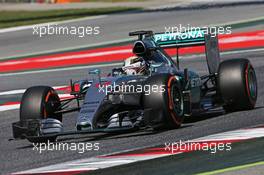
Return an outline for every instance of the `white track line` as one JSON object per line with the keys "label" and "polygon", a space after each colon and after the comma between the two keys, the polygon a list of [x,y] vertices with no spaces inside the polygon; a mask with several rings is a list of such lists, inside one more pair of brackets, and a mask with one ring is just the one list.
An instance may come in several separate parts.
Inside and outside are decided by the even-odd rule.
{"label": "white track line", "polygon": [[[31,60],[21,60],[9,61],[1,63],[1,65],[12,65],[33,62],[40,62],[64,60],[66,60],[78,58],[78,59],[83,58],[93,57],[110,55],[115,54],[131,53],[131,49],[118,49],[120,50],[107,51],[91,53],[81,54],[66,56],[55,57],[49,58],[42,58]],[[259,40],[263,40],[264,38],[264,32],[262,32],[257,35],[258,36],[245,36],[247,35],[236,36],[225,38],[220,39],[219,42],[220,43],[235,43],[243,41]],[[29,71],[20,72],[10,73],[4,73],[0,74],[0,77],[3,76],[22,75],[25,74],[36,73],[40,73],[61,70],[70,70],[77,69],[80,67],[68,67],[64,68],[59,68],[43,70]]]}
{"label": "white track line", "polygon": [[260,33],[258,34],[260,35],[252,36],[236,36],[228,38],[224,38],[220,39],[219,43],[223,44],[236,43],[248,41],[260,41],[264,40],[264,32]]}
{"label": "white track line", "polygon": [[80,54],[65,56],[50,57],[44,58],[40,58],[32,60],[23,60],[9,61],[1,63],[1,66],[12,65],[23,64],[27,63],[42,62],[48,62],[70,60],[76,59],[93,57],[104,56],[116,54],[120,54],[131,53],[131,49],[121,49],[119,50],[107,51],[91,53],[84,54]]}
{"label": "white track line", "polygon": [[[0,112],[12,110],[19,109],[20,105],[21,104],[8,104],[6,105],[0,105]],[[69,98],[73,96],[69,94],[58,94],[61,99]]]}
{"label": "white track line", "polygon": [[6,73],[0,74],[0,77],[13,76],[21,75],[34,74],[42,73],[53,72],[63,71],[76,70],[85,69],[98,68],[114,66],[120,66],[124,64],[120,62],[116,63],[111,63],[99,64],[83,66],[70,67],[60,68],[51,69],[43,70],[38,70],[22,72],[8,73]]}
{"label": "white track line", "polygon": [[[67,60],[80,59],[84,58],[86,59],[90,57],[107,56],[107,55],[120,54],[131,53],[131,49],[130,48],[128,49],[121,49],[109,51],[105,51],[88,53],[63,56],[57,56],[32,59],[14,60],[3,62],[2,61],[1,66],[13,65],[30,63],[39,62],[47,62],[60,61]],[[248,36],[244,35],[238,36],[233,36],[226,38],[221,38],[219,41],[220,45],[222,43],[226,44],[231,43],[237,43],[243,41],[253,41],[264,40],[264,32],[260,33],[257,34],[259,35],[254,36]]]}
{"label": "white track line", "polygon": [[[16,90],[6,91],[0,92],[0,96],[9,95],[21,94],[25,92],[27,90],[25,89],[18,89],[20,90]],[[61,88],[65,88],[69,86],[54,86],[53,88],[56,90]]]}
{"label": "white track line", "polygon": [[234,140],[247,140],[247,139],[263,137],[264,135],[264,128],[255,128],[251,129],[243,129],[231,131],[225,132],[218,134],[216,134],[209,136],[204,137],[197,139],[192,140],[196,142],[211,141],[217,141]]}
{"label": "white track line", "polygon": [[[220,53],[220,55],[225,55],[236,54],[240,54],[254,52],[260,52],[264,51],[264,48],[257,48],[255,49],[250,49],[242,50],[226,51]],[[180,56],[184,59],[197,59],[195,58],[203,56],[206,54],[197,54],[193,55],[190,55]],[[175,55],[174,57],[171,58],[176,59]]]}
{"label": "white track line", "polygon": [[[117,62],[119,63],[107,63],[91,65],[83,66],[67,67],[63,68],[59,68],[42,70],[37,70],[21,72],[9,73],[4,73],[0,74],[0,77],[13,76],[21,75],[34,74],[42,73],[55,72],[63,71],[76,70],[87,69],[96,68],[111,67],[116,66],[120,66],[124,64],[121,62]],[[227,51],[221,52],[221,55],[236,54],[246,53],[251,52],[264,51],[264,48],[257,48],[255,49],[249,49],[233,51]],[[182,56],[182,58],[194,58],[194,56],[200,55],[202,54],[195,54],[197,55],[186,56]]]}
{"label": "white track line", "polygon": [[[27,72],[10,73],[4,74],[0,74],[0,78],[2,76],[12,76],[17,75],[32,74],[50,72],[64,71],[73,70],[87,69],[94,68],[106,67],[115,66],[120,66],[124,63],[107,63],[109,64],[97,65],[82,66],[74,67],[62,68],[46,70],[31,71]],[[230,51],[223,52],[220,54],[224,55],[233,54],[238,54],[250,52],[264,51],[264,48],[260,48],[256,49],[250,49],[246,50]],[[19,89],[21,90],[13,90],[4,92],[0,92],[0,96],[3,95],[11,95],[15,94],[24,93],[25,90],[23,89]],[[14,105],[10,105],[0,106],[0,111],[5,111],[9,110],[18,109],[19,107],[18,105],[12,104]],[[191,56],[186,56],[186,58],[194,59],[193,58],[195,57]],[[60,86],[56,88],[66,87],[64,86]]]}
{"label": "white track line", "polygon": [[[83,171],[87,171],[106,168],[123,165],[136,162],[149,160],[157,158],[164,157],[172,155],[173,154],[166,154],[152,155],[148,153],[147,155],[137,156],[130,155],[128,156],[101,156],[84,159],[70,161],[63,163],[52,165],[34,169],[18,172],[12,174],[32,174],[60,172]],[[256,128],[242,129],[216,134],[211,135],[191,140],[188,142],[209,142],[222,140],[223,141],[232,143],[235,138],[240,138],[239,140],[241,141],[249,139],[264,137],[264,127]],[[179,152],[175,154],[182,154]],[[138,150],[136,147],[134,150]],[[111,155],[116,155],[115,153]]]}
{"label": "white track line", "polygon": [[[0,112],[12,110],[19,109],[20,105],[21,104],[8,104],[6,105],[0,105]],[[27,89],[18,89],[20,90],[15,90],[0,92],[0,96],[11,95],[23,94],[26,90]],[[60,98],[63,98],[61,99],[72,97],[70,94],[58,94]],[[54,86],[53,88],[56,90],[57,90],[61,88],[65,88],[69,86]]]}
{"label": "white track line", "polygon": [[0,57],[0,60],[7,60],[20,58],[25,57],[31,57],[35,55],[44,55],[56,53],[69,51],[74,50],[85,49],[95,47],[99,47],[107,45],[111,45],[121,43],[127,42],[131,42],[135,40],[134,38],[128,38],[124,39],[114,40],[109,41],[101,42],[94,44],[90,44],[78,46],[67,47],[62,49],[56,49],[39,52],[36,52],[28,54],[24,54],[16,55],[8,57]]}
{"label": "white track line", "polygon": [[0,96],[9,95],[21,94],[25,92],[25,89],[20,89],[18,90],[14,90],[8,91],[0,92]]}
{"label": "white track line", "polygon": [[77,22],[85,20],[91,20],[103,18],[107,17],[109,15],[99,15],[97,16],[93,16],[81,18],[68,20],[63,21],[51,22],[38,24],[22,26],[17,27],[13,27],[2,29],[0,29],[0,33],[3,33],[12,32],[25,30],[32,29],[33,31],[33,27],[37,26],[41,26],[56,25],[70,23]]}
{"label": "white track line", "polygon": [[11,105],[5,105],[1,106],[0,104],[0,112],[12,110],[19,109],[20,105],[21,104],[13,104]]}
{"label": "white track line", "polygon": [[[72,47],[67,48],[50,50],[41,52],[32,53],[30,54],[16,55],[9,57],[4,57],[0,58],[0,60],[16,58],[17,57],[29,57],[33,55],[39,55],[51,53],[56,52],[62,52],[62,51],[78,49],[91,47],[95,47],[104,45],[115,44],[123,42],[127,42],[135,40],[132,38],[124,38],[122,39],[116,40],[98,43]],[[258,18],[253,18],[245,20],[234,21],[226,23],[218,24],[216,24],[208,25],[213,27],[218,26],[225,26],[229,25],[242,23],[256,21],[263,19],[264,19],[263,17],[256,17]],[[94,16],[81,18],[70,20],[68,20],[55,23],[57,24],[62,24],[67,23],[74,22],[91,19],[95,19],[108,17],[108,15],[100,15],[98,16]],[[4,29],[0,29],[0,33],[2,33],[16,31],[28,29],[33,27],[35,25],[29,25],[31,26],[26,26],[16,27]],[[52,24],[50,23],[45,23],[43,24],[37,24],[40,25],[38,26]]]}

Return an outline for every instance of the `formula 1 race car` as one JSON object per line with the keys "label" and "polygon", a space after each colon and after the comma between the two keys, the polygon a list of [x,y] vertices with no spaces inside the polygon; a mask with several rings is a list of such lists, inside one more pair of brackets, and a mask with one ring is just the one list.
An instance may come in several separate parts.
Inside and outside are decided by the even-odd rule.
{"label": "formula 1 race car", "polygon": [[[122,132],[150,128],[154,130],[179,128],[185,117],[191,116],[197,113],[201,114],[216,108],[221,107],[228,112],[242,110],[249,110],[254,108],[257,98],[257,83],[255,71],[248,59],[231,59],[220,62],[220,60],[217,36],[213,37],[210,33],[206,34],[202,31],[189,31],[182,33],[161,33],[155,34],[151,31],[138,31],[129,33],[130,36],[138,36],[138,38],[134,43],[133,49],[134,57],[126,59],[123,68],[114,68],[108,77],[101,77],[100,69],[90,70],[89,72],[94,78],[90,80],[71,81],[72,98],[61,100],[56,92],[53,88],[46,86],[36,86],[28,88],[23,95],[20,108],[20,120],[12,124],[14,138],[25,138],[32,142],[46,142],[47,140],[54,141],[59,135],[78,134],[85,134],[99,132]],[[206,75],[201,76],[187,68],[180,70],[179,63],[178,50],[183,47],[189,47],[191,46],[205,46],[206,57],[209,73]],[[62,122],[63,114],[74,111],[79,111],[76,122],[76,129],[69,131],[64,131]],[[177,51],[176,58],[174,61],[164,50],[164,48],[175,48]],[[69,104],[76,101],[75,106]]]}

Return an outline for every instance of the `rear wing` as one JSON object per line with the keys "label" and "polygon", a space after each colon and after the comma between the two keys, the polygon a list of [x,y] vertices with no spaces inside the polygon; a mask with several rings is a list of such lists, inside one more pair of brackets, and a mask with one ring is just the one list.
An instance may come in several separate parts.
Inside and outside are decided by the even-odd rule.
{"label": "rear wing", "polygon": [[179,33],[157,33],[153,35],[154,40],[160,47],[165,48],[177,48],[177,57],[178,55],[178,49],[184,47],[201,46],[205,46],[205,51],[208,67],[210,74],[214,74],[217,73],[219,64],[220,62],[220,56],[219,52],[218,39],[217,35],[212,36],[211,34],[206,34],[203,30],[200,30],[196,31],[190,31]]}
{"label": "rear wing", "polygon": [[161,46],[162,48],[166,48],[183,47],[196,46],[203,45],[205,44],[205,40],[204,36],[205,36],[204,32],[199,30],[200,31],[191,31],[179,33],[157,33],[153,35],[155,42]]}

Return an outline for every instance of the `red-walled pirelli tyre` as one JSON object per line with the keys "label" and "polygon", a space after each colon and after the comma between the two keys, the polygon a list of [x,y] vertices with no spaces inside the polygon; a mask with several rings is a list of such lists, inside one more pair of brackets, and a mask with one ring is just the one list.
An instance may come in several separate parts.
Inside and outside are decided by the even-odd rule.
{"label": "red-walled pirelli tyre", "polygon": [[149,124],[155,129],[169,128],[168,129],[178,128],[181,126],[183,119],[183,101],[182,88],[179,81],[176,80],[175,76],[168,74],[159,74],[149,77],[146,81],[145,86],[147,85],[154,90],[153,88],[154,86],[159,87],[159,92],[150,91],[149,95],[145,94],[143,99],[144,109],[151,109],[151,113],[148,117],[144,118],[147,124]]}
{"label": "red-walled pirelli tyre", "polygon": [[[20,108],[20,120],[21,122],[32,119],[38,119],[53,118],[62,121],[62,114],[56,114],[54,113],[58,108],[61,105],[59,97],[55,90],[53,88],[46,86],[35,86],[27,89],[22,98]],[[49,140],[50,141],[55,141],[56,137],[52,137],[50,138],[38,139],[30,140],[29,138],[29,141],[34,142],[45,142]]]}
{"label": "red-walled pirelli tyre", "polygon": [[50,87],[46,86],[35,86],[27,89],[25,93],[24,93],[21,101],[20,112],[20,119],[21,121],[29,119],[35,119],[54,118],[61,121],[62,121],[62,114],[54,114],[55,110],[60,106],[60,100],[58,95],[54,89]]}
{"label": "red-walled pirelli tyre", "polygon": [[255,72],[249,60],[245,59],[231,59],[222,62],[219,67],[218,74],[217,82],[218,90],[224,102],[224,109],[228,112],[242,110],[246,110],[253,109],[255,106],[257,98],[257,81]]}

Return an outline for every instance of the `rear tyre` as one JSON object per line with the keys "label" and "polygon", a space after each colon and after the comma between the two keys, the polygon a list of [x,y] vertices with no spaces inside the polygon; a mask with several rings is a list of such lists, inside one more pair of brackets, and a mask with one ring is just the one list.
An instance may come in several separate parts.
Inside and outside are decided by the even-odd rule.
{"label": "rear tyre", "polygon": [[[33,119],[38,119],[53,118],[62,121],[62,114],[55,114],[55,111],[58,110],[59,106],[61,105],[59,97],[55,90],[53,88],[46,86],[35,86],[27,89],[25,93],[24,93],[21,101],[20,112],[20,120],[22,123],[28,120]],[[38,142],[55,141],[57,137],[44,137],[46,138],[30,140],[28,141],[34,142]]]}
{"label": "rear tyre", "polygon": [[143,99],[144,109],[151,109],[152,111],[151,117],[146,118],[144,117],[146,123],[150,125],[155,129],[164,129],[162,128],[170,129],[179,128],[182,123],[184,114],[183,113],[183,101],[182,88],[179,81],[176,80],[175,76],[168,74],[160,74],[149,77],[144,85],[148,85],[151,89],[155,86],[160,87],[164,87],[157,92],[150,92],[148,96],[145,94]]}
{"label": "rear tyre", "polygon": [[256,103],[257,97],[257,81],[255,72],[249,60],[245,59],[233,59],[227,60],[222,62],[219,67],[218,73],[217,84],[219,94],[222,98],[224,103],[224,109],[228,112],[236,111],[241,110],[249,110],[254,108]]}

